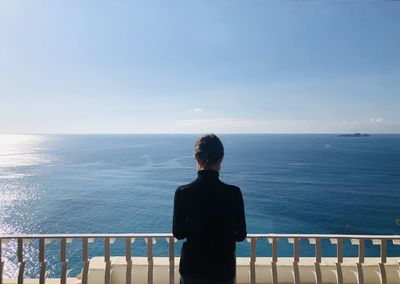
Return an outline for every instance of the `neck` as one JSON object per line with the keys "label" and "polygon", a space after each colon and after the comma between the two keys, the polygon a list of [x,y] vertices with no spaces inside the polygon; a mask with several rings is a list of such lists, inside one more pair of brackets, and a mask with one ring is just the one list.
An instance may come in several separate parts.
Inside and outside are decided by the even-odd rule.
{"label": "neck", "polygon": [[204,170],[211,170],[215,171],[219,173],[220,171],[220,166],[216,165],[204,166],[198,164],[197,166],[197,170],[199,171]]}

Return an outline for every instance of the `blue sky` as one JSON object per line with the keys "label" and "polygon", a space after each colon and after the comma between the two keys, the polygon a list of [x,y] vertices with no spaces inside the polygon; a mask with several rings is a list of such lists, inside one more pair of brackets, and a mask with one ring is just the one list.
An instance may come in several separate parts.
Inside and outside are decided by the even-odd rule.
{"label": "blue sky", "polygon": [[230,132],[303,133],[350,132],[400,133],[400,1],[193,1],[0,1],[0,133],[177,133]]}

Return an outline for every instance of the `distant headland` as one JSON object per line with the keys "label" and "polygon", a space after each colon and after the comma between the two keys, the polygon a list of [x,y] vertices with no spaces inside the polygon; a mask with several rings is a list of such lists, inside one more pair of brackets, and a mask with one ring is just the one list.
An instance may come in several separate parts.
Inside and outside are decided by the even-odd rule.
{"label": "distant headland", "polygon": [[370,137],[370,135],[368,134],[356,133],[352,133],[354,134],[342,134],[338,136],[340,137]]}

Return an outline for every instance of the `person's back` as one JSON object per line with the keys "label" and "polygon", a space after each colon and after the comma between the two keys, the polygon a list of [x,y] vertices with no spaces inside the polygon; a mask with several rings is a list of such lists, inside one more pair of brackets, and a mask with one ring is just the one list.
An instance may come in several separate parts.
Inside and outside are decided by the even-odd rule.
{"label": "person's back", "polygon": [[226,184],[219,180],[219,172],[223,154],[223,145],[215,135],[205,135],[196,142],[196,159],[198,163],[198,176],[196,180],[189,184],[181,186],[176,190],[174,202],[173,233],[177,239],[186,239],[182,247],[180,267],[181,283],[217,283],[221,282],[232,283],[235,276],[235,242],[244,240],[246,236],[246,229],[245,216],[242,195],[238,187]]}

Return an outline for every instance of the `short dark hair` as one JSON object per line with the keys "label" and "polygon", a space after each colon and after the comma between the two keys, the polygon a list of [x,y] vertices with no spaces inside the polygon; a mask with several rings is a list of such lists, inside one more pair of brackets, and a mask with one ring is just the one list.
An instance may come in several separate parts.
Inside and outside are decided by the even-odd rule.
{"label": "short dark hair", "polygon": [[206,165],[211,165],[216,163],[223,158],[224,154],[224,148],[222,143],[218,137],[214,134],[206,134],[201,137],[196,141],[195,148],[195,154],[201,164]]}

